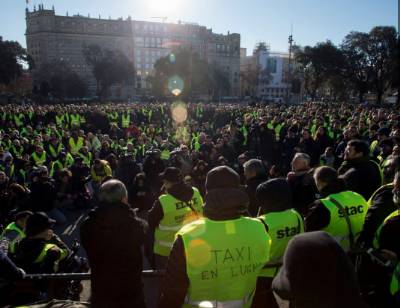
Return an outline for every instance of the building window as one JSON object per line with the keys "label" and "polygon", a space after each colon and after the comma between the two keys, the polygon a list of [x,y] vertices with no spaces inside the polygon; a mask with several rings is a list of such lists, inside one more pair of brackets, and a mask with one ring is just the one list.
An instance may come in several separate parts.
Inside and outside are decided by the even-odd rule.
{"label": "building window", "polygon": [[268,59],[267,62],[267,69],[268,69],[270,73],[276,73],[277,69],[277,63],[276,59]]}

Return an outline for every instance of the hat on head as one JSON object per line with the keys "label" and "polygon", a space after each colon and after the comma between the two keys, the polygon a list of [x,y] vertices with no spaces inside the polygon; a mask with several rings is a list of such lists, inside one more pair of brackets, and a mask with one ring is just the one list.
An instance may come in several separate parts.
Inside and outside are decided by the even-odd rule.
{"label": "hat on head", "polygon": [[165,169],[164,172],[159,174],[160,178],[163,180],[174,183],[178,183],[184,180],[181,172],[180,169],[179,169],[175,167],[169,167]]}
{"label": "hat on head", "polygon": [[46,213],[42,212],[36,212],[28,218],[26,225],[25,232],[27,236],[34,236],[46,230],[51,228],[56,222],[55,220],[49,218]]}
{"label": "hat on head", "polygon": [[383,127],[379,129],[377,133],[380,135],[383,135],[387,137],[390,135],[390,129],[386,127]]}
{"label": "hat on head", "polygon": [[16,212],[15,219],[16,220],[18,220],[23,218],[32,216],[33,214],[33,212],[26,210],[28,211],[21,211],[17,213]]}
{"label": "hat on head", "polygon": [[284,179],[275,178],[259,184],[256,190],[256,197],[260,204],[263,209],[268,212],[274,212],[283,211],[292,208],[292,194],[290,186],[286,180]]}
{"label": "hat on head", "polygon": [[226,166],[218,166],[209,171],[207,175],[206,182],[206,188],[208,191],[213,189],[224,188],[238,188],[240,184],[240,178],[238,174],[231,168]]}

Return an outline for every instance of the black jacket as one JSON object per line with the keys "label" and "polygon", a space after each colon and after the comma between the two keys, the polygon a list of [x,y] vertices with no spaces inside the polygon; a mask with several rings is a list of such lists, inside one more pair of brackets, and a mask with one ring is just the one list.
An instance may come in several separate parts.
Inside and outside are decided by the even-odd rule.
{"label": "black jacket", "polygon": [[273,291],[282,299],[290,302],[295,308],[336,308],[341,307],[364,308],[368,307],[363,302],[360,294],[360,290],[353,265],[341,247],[331,236],[324,232],[313,232],[296,235],[289,243],[284,256],[283,265],[273,281],[272,286]]}
{"label": "black jacket", "polygon": [[49,180],[42,180],[44,181],[33,182],[31,188],[31,207],[32,211],[42,211],[47,212],[51,211],[54,207],[54,203],[56,199],[57,192],[54,185],[53,181]]}
{"label": "black jacket", "polygon": [[374,192],[381,186],[382,182],[381,174],[378,165],[367,158],[359,158],[349,161],[344,161],[338,170],[339,174],[343,177],[349,190],[356,192],[360,194],[367,200],[371,197]]}
{"label": "black jacket", "polygon": [[316,200],[316,195],[318,192],[311,171],[302,171],[304,172],[293,173],[289,173],[287,179],[292,191],[293,208],[297,210],[301,215],[305,216],[308,210],[309,205]]}
{"label": "black jacket", "polygon": [[[305,217],[305,228],[306,232],[317,231],[322,229],[328,226],[330,222],[331,217],[330,216],[330,212],[320,200],[316,200],[311,204],[306,216]],[[328,197],[329,195],[339,193],[346,190],[346,187],[340,182],[332,187],[326,187],[321,193],[322,198]]]}
{"label": "black jacket", "polygon": [[376,232],[379,227],[388,216],[397,209],[397,208],[393,201],[393,184],[391,184],[380,188],[373,197],[372,202],[367,212],[364,223],[362,232],[359,239],[361,243],[362,241],[367,247],[371,247]]}
{"label": "black jacket", "polygon": [[142,270],[142,261],[141,246],[144,240],[145,222],[138,219],[134,211],[127,205],[118,203],[116,204],[100,204],[94,211],[90,212],[89,217],[84,221],[80,232],[82,244],[87,253],[91,269],[92,277],[91,281],[92,295],[92,307],[145,307],[141,274]]}
{"label": "black jacket", "polygon": [[251,217],[256,217],[258,213],[259,205],[259,203],[256,198],[256,190],[259,184],[260,184],[268,180],[268,179],[267,175],[261,175],[256,177],[255,177],[246,181],[246,186],[245,190],[248,195],[250,201],[249,202],[248,210]]}
{"label": "black jacket", "polygon": [[55,263],[60,257],[60,250],[49,250],[46,255],[45,259],[40,263],[35,263],[35,261],[38,257],[46,244],[54,244],[61,249],[65,249],[68,250],[68,248],[61,240],[58,236],[54,235],[50,241],[46,241],[42,239],[38,239],[24,238],[17,244],[16,249],[15,255],[13,256],[13,260],[17,266],[21,267],[25,272],[30,273],[54,273],[54,267]]}

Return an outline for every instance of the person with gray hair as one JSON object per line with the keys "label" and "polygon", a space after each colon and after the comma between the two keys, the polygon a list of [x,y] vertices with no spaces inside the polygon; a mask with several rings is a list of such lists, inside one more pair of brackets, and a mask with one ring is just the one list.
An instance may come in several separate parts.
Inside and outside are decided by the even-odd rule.
{"label": "person with gray hair", "polygon": [[257,159],[251,159],[243,164],[246,183],[245,189],[250,201],[249,203],[248,210],[250,216],[255,217],[258,215],[259,203],[256,197],[256,190],[258,185],[268,180],[268,177],[266,172],[265,167],[262,161]]}
{"label": "person with gray hair", "polygon": [[128,203],[128,194],[125,185],[119,180],[112,179],[103,183],[100,188],[97,208],[90,213],[88,218],[83,222],[80,232],[82,245],[86,251],[91,268],[92,307],[145,307],[141,275],[142,269],[142,260],[141,247],[144,241],[145,222],[139,219]]}
{"label": "person with gray hair", "polygon": [[99,197],[98,197],[100,202],[111,203],[116,203],[120,202],[123,203],[127,203],[128,201],[128,194],[127,190],[125,186],[121,181],[114,179],[107,181],[101,185],[99,192]]}
{"label": "person with gray hair", "polygon": [[297,172],[307,170],[311,169],[310,168],[310,163],[311,159],[309,155],[305,153],[296,153],[291,163],[292,169],[293,172]]}
{"label": "person with gray hair", "polygon": [[292,160],[291,165],[292,169],[287,175],[287,181],[291,187],[293,203],[294,207],[298,212],[304,216],[307,212],[309,205],[317,199],[315,195],[319,192],[316,187],[312,176],[313,172],[310,166],[311,159],[308,154],[299,152],[295,154]]}

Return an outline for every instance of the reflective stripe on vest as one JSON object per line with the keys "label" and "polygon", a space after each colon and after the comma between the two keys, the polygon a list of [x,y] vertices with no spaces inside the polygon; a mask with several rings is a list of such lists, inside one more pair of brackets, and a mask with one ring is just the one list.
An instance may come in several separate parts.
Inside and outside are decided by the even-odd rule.
{"label": "reflective stripe on vest", "polygon": [[378,228],[374,235],[373,244],[374,248],[379,249],[380,247],[380,237],[382,230],[385,225],[390,219],[400,215],[400,210],[397,210],[393,212],[387,217],[385,219]]}
{"label": "reflective stripe on vest", "polygon": [[46,244],[43,248],[41,252],[37,258],[35,259],[34,263],[42,263],[45,258],[47,254],[48,250],[49,250],[53,248],[58,246],[54,244]]}
{"label": "reflective stripe on vest", "polygon": [[13,240],[9,242],[9,250],[11,253],[15,253],[15,249],[16,245],[17,242],[22,239],[26,236],[23,230],[18,227],[15,222],[11,223],[4,229],[4,230],[0,237],[0,239],[3,239],[6,235],[7,231],[8,232],[14,231],[18,233],[18,236]]}
{"label": "reflective stripe on vest", "polygon": [[64,119],[64,115],[58,116],[60,115],[56,115],[55,120],[56,118],[56,124],[59,126],[63,126]]}
{"label": "reflective stripe on vest", "polygon": [[390,291],[391,295],[395,296],[396,294],[400,292],[400,262],[399,262],[396,267],[393,273],[392,280],[391,279]]}
{"label": "reflective stripe on vest", "polygon": [[44,164],[46,161],[46,153],[44,150],[39,158],[38,154],[35,151],[32,155],[32,157],[33,159],[36,164],[36,165],[40,166],[44,165]]}
{"label": "reflective stripe on vest", "polygon": [[[356,240],[362,229],[368,208],[368,204],[360,194],[350,191],[346,191],[335,194],[333,194],[326,198],[320,200],[325,207],[330,211],[330,221],[328,226],[322,229],[331,235],[342,247],[346,251],[350,251],[350,234],[349,229],[351,228],[354,241]],[[330,199],[336,200],[343,208],[347,212],[343,213]],[[346,221],[346,213],[349,219],[351,225],[349,227]]]}
{"label": "reflective stripe on vest", "polygon": [[70,118],[71,125],[76,126],[80,126],[81,121],[80,119],[80,115],[78,114],[72,114],[71,113]]}
{"label": "reflective stripe on vest", "polygon": [[79,157],[81,157],[83,161],[84,164],[88,166],[90,166],[92,161],[92,153],[90,152],[89,151],[87,155],[81,154],[83,153],[78,153]]}
{"label": "reflective stripe on vest", "polygon": [[161,157],[159,157],[163,160],[169,160],[170,156],[170,151],[168,150],[163,150],[161,153]]}
{"label": "reflective stripe on vest", "polygon": [[69,140],[69,142],[70,150],[71,154],[76,155],[83,146],[84,145],[84,141],[82,137],[78,137],[77,141],[75,143],[75,140],[72,136]]}
{"label": "reflective stripe on vest", "polygon": [[126,114],[122,114],[122,128],[128,128],[130,124],[130,114],[124,115]]}
{"label": "reflective stripe on vest", "polygon": [[177,235],[181,237],[184,245],[186,260],[186,268],[189,281],[189,286],[184,307],[250,307],[258,276],[262,268],[269,260],[271,240],[264,225],[260,220],[246,217],[242,217],[237,219],[224,221],[213,221],[206,218],[202,218],[182,228]]}
{"label": "reflective stripe on vest", "polygon": [[7,173],[6,166],[4,166],[0,165],[0,171],[1,171],[5,172],[8,177],[11,178],[13,177],[15,170],[15,165],[13,164],[8,168],[8,172]]}
{"label": "reflective stripe on vest", "polygon": [[61,153],[62,149],[62,145],[60,142],[57,147],[57,148],[56,150],[52,144],[49,145],[49,151],[51,155],[53,158],[57,158],[60,153]]}
{"label": "reflective stripe on vest", "polygon": [[185,225],[197,219],[202,216],[202,211],[203,201],[199,192],[196,188],[192,188],[194,192],[192,198],[189,202],[184,202],[168,194],[160,196],[159,201],[163,211],[163,217],[155,231],[155,235],[154,252],[159,255],[164,256],[169,256],[175,237],[176,232],[180,230]]}
{"label": "reflective stripe on vest", "polygon": [[[281,261],[289,241],[296,235],[304,232],[304,226],[303,219],[299,213],[293,209],[289,209],[285,211],[269,213],[258,218],[265,223],[268,228],[268,233],[271,238],[270,263],[276,263]],[[260,276],[263,277],[273,277],[277,274],[278,266],[273,268],[266,268],[262,270]]]}
{"label": "reflective stripe on vest", "polygon": [[55,248],[59,249],[60,253],[60,257],[54,262],[54,266],[53,268],[54,272],[57,272],[58,270],[58,265],[61,260],[65,259],[68,255],[68,251],[64,249],[59,248],[57,245],[53,244],[45,244],[41,252],[34,262],[36,264],[41,263],[44,261],[49,250]]}
{"label": "reflective stripe on vest", "polygon": [[369,160],[372,162],[376,165],[379,171],[381,178],[381,185],[383,185],[384,181],[384,175],[383,170],[377,162],[373,160]]}
{"label": "reflective stripe on vest", "polygon": [[109,113],[108,116],[110,123],[112,123],[117,124],[118,118],[118,113],[116,112],[112,113]]}
{"label": "reflective stripe on vest", "polygon": [[14,115],[14,118],[16,126],[20,127],[21,126],[23,125],[23,121],[25,118],[26,117],[22,114],[17,114],[19,115]]}
{"label": "reflective stripe on vest", "polygon": [[380,192],[384,189],[388,188],[392,190],[394,187],[393,181],[392,183],[389,183],[378,188],[372,195],[368,201],[368,205],[371,206],[374,198],[376,195],[376,194]]}
{"label": "reflective stripe on vest", "polygon": [[370,155],[373,156],[373,154],[378,144],[378,140],[374,140],[370,145]]}

